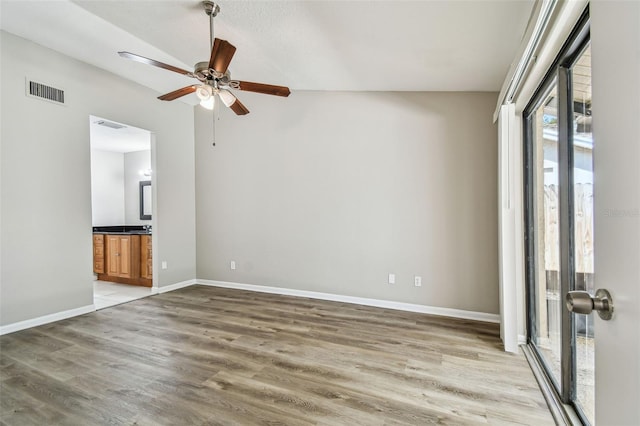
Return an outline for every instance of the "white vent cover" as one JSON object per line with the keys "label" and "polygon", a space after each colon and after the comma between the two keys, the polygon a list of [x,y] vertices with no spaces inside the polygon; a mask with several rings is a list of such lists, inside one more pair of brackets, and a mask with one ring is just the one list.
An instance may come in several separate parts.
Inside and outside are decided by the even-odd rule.
{"label": "white vent cover", "polygon": [[126,128],[127,126],[105,120],[100,120],[96,122],[95,123],[95,124],[103,126],[114,129],[119,129]]}
{"label": "white vent cover", "polygon": [[27,96],[38,98],[53,102],[59,104],[65,104],[65,94],[64,90],[60,89],[41,83],[28,79],[26,81],[26,92]]}

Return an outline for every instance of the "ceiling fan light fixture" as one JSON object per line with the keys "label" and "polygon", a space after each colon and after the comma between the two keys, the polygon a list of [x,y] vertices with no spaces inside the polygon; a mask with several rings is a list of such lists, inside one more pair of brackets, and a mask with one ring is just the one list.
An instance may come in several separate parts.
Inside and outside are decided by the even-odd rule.
{"label": "ceiling fan light fixture", "polygon": [[196,94],[201,101],[205,101],[209,100],[212,96],[213,94],[213,90],[211,86],[203,84],[196,89]]}
{"label": "ceiling fan light fixture", "polygon": [[224,104],[225,106],[229,107],[235,103],[236,101],[236,97],[229,91],[225,89],[223,89],[218,92],[218,94],[221,100]]}
{"label": "ceiling fan light fixture", "polygon": [[214,105],[215,107],[215,101],[217,99],[212,96],[208,98],[210,99],[204,99],[200,101],[200,106],[209,110],[213,110]]}
{"label": "ceiling fan light fixture", "polygon": [[211,96],[207,99],[203,100],[201,100],[200,105],[206,109],[211,110],[215,109],[214,108],[215,102],[215,98]]}

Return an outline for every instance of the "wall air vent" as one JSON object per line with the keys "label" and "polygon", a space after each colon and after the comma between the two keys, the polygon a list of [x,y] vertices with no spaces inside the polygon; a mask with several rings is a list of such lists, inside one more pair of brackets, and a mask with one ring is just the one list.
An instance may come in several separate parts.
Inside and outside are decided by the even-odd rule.
{"label": "wall air vent", "polygon": [[29,96],[38,98],[50,101],[59,104],[65,104],[65,94],[64,90],[59,89],[37,82],[27,79],[27,95]]}
{"label": "wall air vent", "polygon": [[95,124],[107,127],[113,129],[120,129],[128,127],[117,123],[104,120],[100,120],[95,122]]}

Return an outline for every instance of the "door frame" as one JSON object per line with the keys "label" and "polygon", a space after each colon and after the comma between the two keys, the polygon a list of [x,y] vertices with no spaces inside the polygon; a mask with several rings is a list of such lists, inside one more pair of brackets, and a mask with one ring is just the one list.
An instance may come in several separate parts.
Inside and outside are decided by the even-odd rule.
{"label": "door frame", "polygon": [[[145,127],[126,121],[121,121],[93,113],[88,115],[89,129],[95,119],[105,120],[146,131],[149,135],[150,166],[152,172],[148,179],[151,185],[151,202],[152,256],[152,283],[150,295],[154,295],[159,293],[160,260],[157,254],[159,250],[158,238],[159,230],[157,226],[158,220],[158,196],[157,167],[157,139],[155,130],[148,129]],[[93,149],[91,142],[91,135],[89,130],[89,162],[91,165],[91,157]],[[93,205],[91,205],[91,223],[93,229]],[[93,180],[93,170],[90,170],[89,178]],[[94,188],[90,187],[90,195]],[[106,249],[106,238],[105,240],[105,247]],[[107,255],[105,249],[105,258]]]}

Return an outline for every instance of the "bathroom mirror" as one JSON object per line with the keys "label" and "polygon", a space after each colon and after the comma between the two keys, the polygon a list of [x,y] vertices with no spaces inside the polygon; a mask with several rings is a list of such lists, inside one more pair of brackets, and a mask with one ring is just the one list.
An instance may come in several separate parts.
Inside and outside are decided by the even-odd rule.
{"label": "bathroom mirror", "polygon": [[152,220],[152,192],[151,181],[139,181],[140,195],[140,220]]}

